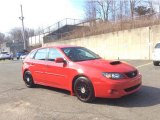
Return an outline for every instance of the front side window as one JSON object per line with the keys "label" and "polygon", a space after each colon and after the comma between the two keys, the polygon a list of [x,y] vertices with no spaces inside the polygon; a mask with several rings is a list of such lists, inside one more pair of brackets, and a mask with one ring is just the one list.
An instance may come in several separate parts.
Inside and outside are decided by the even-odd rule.
{"label": "front side window", "polygon": [[100,57],[98,55],[91,51],[85,48],[81,47],[70,47],[68,48],[62,48],[62,51],[65,53],[68,58],[69,56],[69,59],[75,62],[80,61],[92,60],[96,59],[100,59]]}
{"label": "front side window", "polygon": [[57,58],[61,57],[65,57],[61,54],[63,53],[60,53],[57,49],[53,48],[50,48],[49,50],[48,61],[53,61]]}
{"label": "front side window", "polygon": [[160,48],[160,43],[159,43],[157,44],[156,44],[155,48]]}
{"label": "front side window", "polygon": [[43,49],[39,49],[36,54],[34,58],[34,59],[39,60],[45,60],[47,56],[48,50],[47,48]]}

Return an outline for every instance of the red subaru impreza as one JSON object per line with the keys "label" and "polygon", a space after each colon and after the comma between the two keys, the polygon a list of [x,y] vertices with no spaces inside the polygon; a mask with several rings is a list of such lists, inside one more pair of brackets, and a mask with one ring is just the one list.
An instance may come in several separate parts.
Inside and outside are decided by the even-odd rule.
{"label": "red subaru impreza", "polygon": [[93,101],[95,97],[110,98],[119,98],[126,95],[133,93],[139,90],[141,86],[141,82],[142,76],[135,67],[124,62],[118,61],[105,60],[103,59],[93,52],[84,47],[72,46],[58,46],[54,47],[45,47],[36,49],[30,52],[30,53],[23,62],[22,71],[23,75],[23,79],[27,87],[33,87],[37,84],[59,88],[67,90],[71,92],[71,95],[77,95],[78,99],[84,102],[89,102]]}

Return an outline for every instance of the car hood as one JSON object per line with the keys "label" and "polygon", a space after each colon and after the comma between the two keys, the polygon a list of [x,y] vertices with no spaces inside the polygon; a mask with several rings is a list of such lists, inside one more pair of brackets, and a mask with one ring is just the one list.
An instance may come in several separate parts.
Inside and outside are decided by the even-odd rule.
{"label": "car hood", "polygon": [[78,62],[79,65],[87,67],[90,67],[90,69],[99,69],[100,71],[109,72],[127,72],[136,70],[136,68],[129,64],[125,62],[120,61],[108,60],[101,59],[97,59],[95,60],[91,60]]}

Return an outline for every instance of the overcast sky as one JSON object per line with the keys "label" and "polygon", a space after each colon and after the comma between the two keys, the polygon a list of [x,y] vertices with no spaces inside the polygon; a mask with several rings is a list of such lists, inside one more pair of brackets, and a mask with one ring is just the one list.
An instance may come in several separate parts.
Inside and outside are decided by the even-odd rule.
{"label": "overcast sky", "polygon": [[44,28],[48,26],[52,25],[60,20],[61,20],[65,18],[70,18],[83,19],[84,14],[83,11],[83,4],[85,0],[0,0],[0,32],[5,33],[9,32],[12,29],[16,27],[21,27],[21,22],[19,18],[21,16],[20,5],[21,4],[23,5],[24,23],[25,27],[30,28],[36,29],[40,27],[42,27]]}

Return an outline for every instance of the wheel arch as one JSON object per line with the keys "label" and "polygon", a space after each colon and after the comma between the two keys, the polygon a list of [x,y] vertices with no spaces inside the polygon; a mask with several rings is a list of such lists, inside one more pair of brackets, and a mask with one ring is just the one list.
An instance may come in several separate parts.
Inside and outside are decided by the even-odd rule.
{"label": "wheel arch", "polygon": [[24,78],[24,73],[27,71],[31,72],[28,70],[30,69],[26,69],[24,70],[23,71],[23,80]]}

